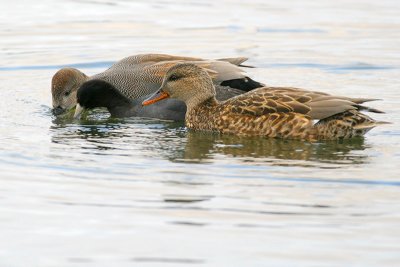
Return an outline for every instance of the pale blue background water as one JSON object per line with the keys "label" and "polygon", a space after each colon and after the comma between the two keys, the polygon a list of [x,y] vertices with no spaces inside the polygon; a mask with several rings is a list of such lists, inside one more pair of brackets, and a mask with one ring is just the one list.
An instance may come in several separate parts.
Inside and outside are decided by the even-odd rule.
{"label": "pale blue background water", "polygon": [[[0,266],[214,266],[398,266],[400,261],[400,126],[400,1],[233,1],[49,1],[1,0],[0,5],[0,237]],[[372,130],[364,140],[310,144],[302,142],[214,135],[188,132],[179,124],[134,118],[121,120],[108,119],[106,112],[94,113],[88,121],[56,120],[51,114],[50,80],[57,69],[65,65],[78,67],[90,75],[100,72],[117,60],[129,55],[152,52],[215,58],[238,56],[250,57],[249,63],[259,68],[248,70],[251,76],[270,85],[299,87],[352,96],[378,97],[384,100],[370,104],[388,113],[373,117],[394,123]]]}

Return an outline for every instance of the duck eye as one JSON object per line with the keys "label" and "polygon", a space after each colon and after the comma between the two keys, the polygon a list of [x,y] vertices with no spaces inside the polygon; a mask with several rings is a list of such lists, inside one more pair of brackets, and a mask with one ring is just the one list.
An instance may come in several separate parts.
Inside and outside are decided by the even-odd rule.
{"label": "duck eye", "polygon": [[175,81],[181,78],[181,77],[178,76],[173,74],[173,75],[170,76],[168,80],[171,81]]}
{"label": "duck eye", "polygon": [[64,94],[65,97],[66,95],[66,97],[70,95],[70,91],[66,91]]}

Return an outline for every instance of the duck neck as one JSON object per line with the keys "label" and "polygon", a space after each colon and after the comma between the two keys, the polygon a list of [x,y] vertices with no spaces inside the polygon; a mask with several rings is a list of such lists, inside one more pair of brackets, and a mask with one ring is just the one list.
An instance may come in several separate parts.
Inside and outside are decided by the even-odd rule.
{"label": "duck neck", "polygon": [[74,81],[77,86],[76,90],[79,89],[79,88],[82,84],[90,79],[90,77],[86,75],[86,74],[76,69],[74,69],[75,73],[74,78],[75,81]]}
{"label": "duck neck", "polygon": [[190,99],[190,100],[186,102],[187,108],[187,112],[189,112],[201,106],[205,106],[209,107],[217,105],[218,103],[217,98],[216,100],[215,96],[212,96],[204,100],[195,99]]}
{"label": "duck neck", "polygon": [[185,125],[189,128],[196,129],[200,129],[199,126],[200,124],[203,129],[213,130],[214,126],[213,114],[215,113],[215,107],[219,104],[214,95],[213,96],[201,102],[194,105],[187,104],[187,111],[185,117]]}
{"label": "duck neck", "polygon": [[123,117],[130,116],[136,112],[135,107],[130,100],[123,96],[119,94],[117,94],[113,97],[111,97],[110,101],[106,106],[108,110],[113,117]]}

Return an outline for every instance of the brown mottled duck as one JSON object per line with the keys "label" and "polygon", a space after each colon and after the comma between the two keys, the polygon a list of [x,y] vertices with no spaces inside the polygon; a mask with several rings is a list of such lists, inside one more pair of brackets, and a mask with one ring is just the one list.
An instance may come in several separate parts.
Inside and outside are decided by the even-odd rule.
{"label": "brown mottled duck", "polygon": [[166,98],[174,98],[184,101],[187,107],[185,122],[186,126],[191,129],[243,135],[255,135],[291,139],[299,139],[312,141],[321,140],[331,140],[361,136],[376,126],[385,122],[379,122],[360,112],[364,110],[369,112],[382,113],[381,111],[361,105],[365,102],[375,100],[366,98],[355,98],[336,96],[320,92],[308,91],[303,89],[280,87],[262,87],[222,102],[218,101],[215,97],[215,89],[210,76],[214,75],[213,71],[204,69],[193,64],[184,63],[172,67],[167,73],[159,90],[149,98],[143,102],[143,105],[149,105]]}

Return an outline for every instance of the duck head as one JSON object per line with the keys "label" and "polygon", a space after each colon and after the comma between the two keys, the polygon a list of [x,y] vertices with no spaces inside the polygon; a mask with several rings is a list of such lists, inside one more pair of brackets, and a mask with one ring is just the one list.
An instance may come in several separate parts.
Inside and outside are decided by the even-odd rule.
{"label": "duck head", "polygon": [[52,97],[53,115],[59,115],[75,107],[76,103],[76,96],[78,88],[89,78],[85,74],[78,70],[74,68],[62,68],[53,76],[51,85]]}
{"label": "duck head", "polygon": [[77,103],[74,116],[75,119],[78,119],[85,110],[100,107],[104,107],[108,109],[112,116],[119,115],[123,111],[129,111],[132,105],[130,100],[121,94],[114,86],[109,83],[105,81],[99,80],[94,79],[86,82],[79,88],[76,95]]}
{"label": "duck head", "polygon": [[215,96],[215,89],[210,75],[214,75],[217,73],[212,70],[205,69],[190,63],[184,63],[182,64],[178,64],[168,70],[164,78],[160,89],[142,103],[142,105],[149,105],[166,98],[175,98],[184,101],[189,108],[198,104]]}

